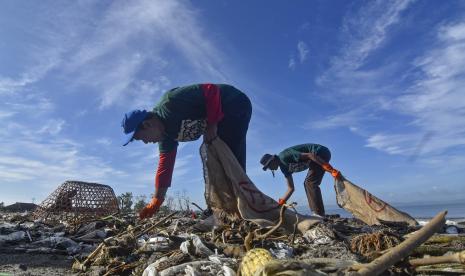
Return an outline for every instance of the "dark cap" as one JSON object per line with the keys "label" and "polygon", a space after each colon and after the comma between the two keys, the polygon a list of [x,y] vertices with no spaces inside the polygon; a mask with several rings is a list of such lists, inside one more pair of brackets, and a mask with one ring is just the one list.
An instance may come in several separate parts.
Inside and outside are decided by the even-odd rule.
{"label": "dark cap", "polygon": [[123,128],[123,131],[126,135],[123,146],[125,146],[131,142],[132,140],[133,142],[135,132],[138,130],[141,124],[145,119],[149,113],[145,110],[133,110],[133,111],[126,113],[123,119],[121,124]]}
{"label": "dark cap", "polygon": [[263,170],[267,170],[268,168],[268,167],[273,160],[275,156],[275,155],[268,154],[264,154],[260,161],[260,162],[263,166]]}

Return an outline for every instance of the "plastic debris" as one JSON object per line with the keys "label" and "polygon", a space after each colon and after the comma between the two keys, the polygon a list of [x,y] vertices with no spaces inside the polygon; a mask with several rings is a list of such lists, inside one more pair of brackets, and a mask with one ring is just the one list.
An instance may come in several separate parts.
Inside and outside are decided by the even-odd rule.
{"label": "plastic debris", "polygon": [[139,246],[140,246],[146,250],[157,251],[164,252],[169,251],[170,247],[170,242],[168,238],[164,237],[152,237],[145,241],[143,239],[138,241]]}
{"label": "plastic debris", "polygon": [[200,236],[194,235],[196,234],[191,234],[189,239],[181,244],[180,248],[183,253],[191,255],[195,255],[203,257],[207,257],[214,254],[214,252],[204,245],[199,237]]}
{"label": "plastic debris", "polygon": [[156,269],[156,265],[157,264],[153,263],[151,264],[146,268],[145,269],[143,272],[142,276],[156,276],[158,275],[158,271]]}
{"label": "plastic debris", "polygon": [[[406,238],[406,234],[413,235],[418,228],[413,228],[406,225],[383,225],[369,226],[356,219],[326,217],[324,221],[314,225],[303,234],[297,233],[293,234],[275,225],[264,227],[251,222],[217,213],[210,220],[216,223],[207,231],[197,228],[200,220],[192,218],[191,212],[160,213],[150,220],[139,221],[135,215],[125,216],[115,214],[104,219],[91,222],[83,222],[77,225],[63,222],[54,226],[32,220],[25,215],[3,215],[3,221],[0,221],[0,242],[2,250],[18,253],[27,273],[34,275],[63,275],[75,273],[85,275],[144,275],[148,276],[171,275],[235,275],[240,272],[244,275],[325,275],[344,275],[349,267],[356,267],[369,262],[371,258],[376,257]],[[465,273],[465,269],[456,267],[462,265],[450,261],[452,257],[443,257],[465,251],[465,239],[461,234],[465,231],[457,225],[449,224],[414,251],[411,256],[406,257],[401,266],[394,265],[386,268],[390,274],[396,274],[410,264],[408,272],[412,275],[426,270],[423,266],[414,267],[421,263],[443,262],[442,268],[436,268],[435,273],[440,274],[441,269],[445,271],[453,265],[458,274]],[[51,260],[58,257],[50,258],[48,254],[61,257],[69,263],[58,273],[38,272],[28,260],[42,256]],[[415,261],[426,255],[441,256],[423,261]],[[448,234],[447,227],[456,226],[457,234]],[[0,264],[0,271],[9,273],[10,269]],[[18,269],[10,274],[14,275],[24,273]],[[250,233],[254,233],[255,238],[250,239]],[[245,244],[251,248],[247,252]]]}
{"label": "plastic debris", "polygon": [[330,229],[326,227],[325,227],[321,224],[319,224],[314,227],[306,231],[303,236],[308,242],[316,244],[328,244],[332,242],[335,238],[334,232]]}
{"label": "plastic debris", "polygon": [[273,256],[278,259],[281,259],[292,258],[293,256],[294,249],[286,244],[282,242],[275,243],[276,247],[275,249],[271,248],[270,251]]}
{"label": "plastic debris", "polygon": [[459,232],[459,231],[458,227],[454,226],[455,225],[449,225],[451,226],[447,226],[445,232],[448,234],[458,234]]}

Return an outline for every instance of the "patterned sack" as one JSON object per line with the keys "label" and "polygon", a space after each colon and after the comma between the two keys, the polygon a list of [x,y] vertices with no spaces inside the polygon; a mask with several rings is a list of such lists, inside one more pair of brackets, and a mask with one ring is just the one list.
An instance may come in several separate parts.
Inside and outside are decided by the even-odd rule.
{"label": "patterned sack", "polygon": [[[275,225],[279,220],[280,207],[277,202],[260,191],[253,183],[246,174],[229,148],[221,139],[217,138],[210,144],[202,144],[200,151],[203,163],[205,183],[206,183],[205,196],[207,204],[214,209],[221,210],[229,214],[234,215],[253,222],[261,226],[266,226]],[[285,217],[283,226],[287,231],[292,232],[297,221],[297,230],[303,233],[310,228],[310,226],[322,219],[311,216],[304,216],[286,209],[284,215]]]}
{"label": "patterned sack", "polygon": [[398,210],[387,203],[371,194],[367,191],[359,187],[343,177],[339,179],[335,179],[335,183],[334,185],[336,192],[336,196],[338,205],[354,215],[356,217],[369,225],[380,224],[380,220],[390,222],[404,222],[411,226],[415,226],[419,223],[408,214]]}
{"label": "patterned sack", "polygon": [[207,124],[206,120],[183,120],[181,123],[180,129],[177,137],[176,140],[182,142],[193,141],[199,139],[205,132]]}

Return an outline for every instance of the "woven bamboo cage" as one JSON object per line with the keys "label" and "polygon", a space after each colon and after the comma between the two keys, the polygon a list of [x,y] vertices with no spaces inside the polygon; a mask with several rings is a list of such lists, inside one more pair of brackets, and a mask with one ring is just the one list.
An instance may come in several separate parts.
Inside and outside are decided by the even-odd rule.
{"label": "woven bamboo cage", "polygon": [[39,219],[50,222],[64,221],[73,222],[88,220],[112,214],[119,212],[119,208],[117,199],[113,190],[110,186],[101,184],[78,181],[67,181],[62,184],[39,205],[33,215],[35,219]]}

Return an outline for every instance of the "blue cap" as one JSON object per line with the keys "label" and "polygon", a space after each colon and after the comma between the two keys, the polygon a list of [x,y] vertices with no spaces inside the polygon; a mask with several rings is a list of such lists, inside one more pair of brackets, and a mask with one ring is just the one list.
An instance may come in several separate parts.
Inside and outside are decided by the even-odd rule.
{"label": "blue cap", "polygon": [[146,110],[134,110],[125,114],[121,124],[123,128],[123,131],[126,136],[125,143],[122,145],[125,146],[131,142],[135,133],[138,129],[140,125],[144,120],[147,117],[148,113]]}

